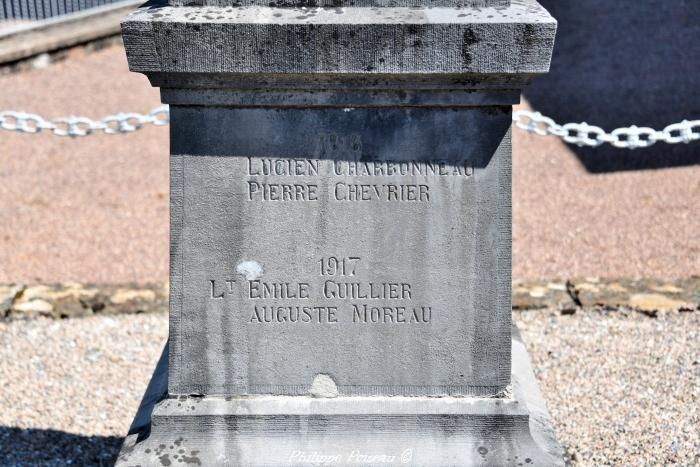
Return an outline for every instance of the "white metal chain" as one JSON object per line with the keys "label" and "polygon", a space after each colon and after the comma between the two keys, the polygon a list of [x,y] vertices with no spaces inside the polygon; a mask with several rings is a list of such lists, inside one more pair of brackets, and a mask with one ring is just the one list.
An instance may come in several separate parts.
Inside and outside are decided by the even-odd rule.
{"label": "white metal chain", "polygon": [[38,133],[45,130],[49,131],[58,136],[68,136],[73,137],[86,136],[100,131],[106,134],[130,133],[138,130],[146,124],[152,124],[158,126],[169,124],[169,110],[167,105],[162,105],[154,108],[148,114],[130,113],[121,113],[107,116],[99,120],[93,120],[89,118],[72,116],[48,120],[38,115],[24,112],[8,111],[0,112],[0,129],[24,133]]}
{"label": "white metal chain", "polygon": [[[513,121],[518,128],[540,136],[554,135],[568,143],[583,146],[595,147],[608,143],[618,148],[632,149],[649,147],[660,141],[671,144],[692,142],[700,139],[700,120],[690,121],[686,120],[668,126],[662,130],[655,130],[651,128],[633,126],[626,128],[619,128],[609,133],[599,127],[584,123],[569,123],[561,125],[538,112],[520,110],[513,113]],[[75,137],[86,136],[100,131],[106,134],[130,133],[138,130],[148,123],[159,126],[169,124],[169,109],[166,104],[153,108],[148,114],[130,113],[120,113],[95,120],[85,117],[73,116],[48,120],[38,115],[24,112],[8,111],[0,112],[0,129],[24,133],[38,133],[45,130],[51,132],[55,135]]]}
{"label": "white metal chain", "polygon": [[662,130],[655,130],[651,128],[633,126],[626,128],[618,128],[609,133],[599,127],[584,123],[569,123],[562,125],[558,124],[552,119],[537,112],[521,110],[513,113],[513,120],[518,128],[540,136],[554,135],[568,143],[580,146],[596,147],[606,143],[618,148],[634,149],[648,147],[660,142],[672,144],[681,143],[689,143],[700,139],[700,120],[690,121],[686,120],[668,126]]}

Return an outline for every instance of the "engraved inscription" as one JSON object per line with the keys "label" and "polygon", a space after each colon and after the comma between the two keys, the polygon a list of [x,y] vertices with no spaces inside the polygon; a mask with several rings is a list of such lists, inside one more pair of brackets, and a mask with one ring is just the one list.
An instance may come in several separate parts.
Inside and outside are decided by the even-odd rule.
{"label": "engraved inscription", "polygon": [[326,258],[321,258],[319,261],[320,276],[324,276],[326,275],[331,276],[335,275],[348,276],[354,276],[356,271],[357,264],[361,259],[358,257],[338,258],[334,256]]}
{"label": "engraved inscription", "polygon": [[[248,323],[333,324],[339,323],[360,324],[429,324],[432,319],[432,306],[413,304],[414,295],[410,283],[401,281],[391,282],[356,280],[362,261],[359,256],[327,256],[319,259],[316,263],[317,279],[308,281],[290,282],[278,282],[259,279],[242,281],[238,284],[235,280],[209,281],[211,299],[220,300],[230,295],[238,295],[236,284],[243,289],[246,302],[241,312],[249,314]],[[342,305],[338,305],[338,300],[342,301]]]}
{"label": "engraved inscription", "polygon": [[[360,256],[324,254],[313,262],[310,258],[303,260],[303,273],[292,279],[268,274],[264,277],[230,279],[222,278],[208,281],[211,300],[229,300],[234,312],[242,314],[250,325],[280,324],[297,325],[309,324],[338,325],[427,325],[433,321],[433,306],[420,295],[432,293],[421,287],[416,288],[402,277],[376,277],[377,272],[369,269]],[[313,157],[281,158],[246,157],[245,164],[244,197],[246,201],[256,203],[310,202],[339,203],[338,208],[349,209],[352,203],[382,203],[445,204],[438,196],[445,196],[444,184],[472,183],[474,169],[469,160],[381,160],[369,158],[364,160],[361,141],[358,135],[321,135],[320,144],[313,152]]]}
{"label": "engraved inscription", "polygon": [[248,298],[253,299],[308,299],[310,287],[309,283],[300,283],[294,284],[286,283],[268,283],[258,280],[248,281]]}
{"label": "engraved inscription", "polygon": [[321,161],[317,160],[303,159],[274,159],[248,158],[248,175],[254,176],[259,175],[299,176],[309,175],[314,176],[319,176],[319,165]]}
{"label": "engraved inscription", "polygon": [[247,201],[277,202],[302,201],[316,202],[322,198],[321,188],[317,182],[320,176],[332,181],[328,186],[327,199],[340,202],[415,202],[426,203],[431,201],[430,179],[445,177],[471,178],[473,174],[473,167],[467,162],[456,163],[445,161],[371,161],[310,159],[306,158],[273,159],[247,157]]}

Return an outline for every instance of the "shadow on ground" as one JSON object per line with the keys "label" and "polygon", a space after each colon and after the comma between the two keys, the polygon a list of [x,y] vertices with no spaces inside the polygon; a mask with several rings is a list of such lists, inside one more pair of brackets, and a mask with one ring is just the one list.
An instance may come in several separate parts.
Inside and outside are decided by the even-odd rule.
{"label": "shadow on ground", "polygon": [[[700,0],[585,0],[539,0],[558,21],[559,25],[550,73],[537,79],[524,93],[533,108],[563,123],[584,121],[610,131],[616,128],[634,125],[662,129],[672,123],[700,118],[700,75],[697,70],[700,53]],[[700,141],[688,144],[668,145],[660,142],[650,148],[633,150],[617,149],[607,145],[596,148],[571,147],[587,170],[594,173],[629,170],[652,169],[700,164]]]}
{"label": "shadow on ground", "polygon": [[54,430],[32,429],[25,429],[3,426],[0,430],[0,465],[6,467],[62,467],[67,465],[76,466],[113,466],[123,439],[118,437],[108,436],[85,436]]}

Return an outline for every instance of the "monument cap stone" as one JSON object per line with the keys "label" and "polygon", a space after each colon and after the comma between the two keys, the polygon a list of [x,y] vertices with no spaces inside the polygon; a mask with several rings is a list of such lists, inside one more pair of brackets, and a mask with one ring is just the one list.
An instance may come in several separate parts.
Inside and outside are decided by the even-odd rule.
{"label": "monument cap stone", "polygon": [[303,7],[307,8],[324,7],[338,8],[343,7],[438,7],[445,6],[463,8],[508,7],[511,0],[238,0],[170,0],[169,4],[175,6],[232,6],[236,7],[253,5],[275,7]]}
{"label": "monument cap stone", "polygon": [[[174,7],[155,4],[131,14],[122,25],[124,41],[131,69],[158,78],[158,73],[176,74],[244,74],[250,78],[254,75],[284,74],[337,75],[359,75],[370,78],[380,75],[459,75],[463,84],[470,74],[480,76],[473,82],[480,82],[492,75],[518,76],[524,79],[548,71],[556,28],[554,19],[533,0],[518,0],[507,8],[495,7],[458,9],[453,7],[429,8],[390,7],[378,8],[347,7],[339,8],[275,8],[256,6],[231,8],[219,7]],[[210,80],[199,86],[212,86]]]}

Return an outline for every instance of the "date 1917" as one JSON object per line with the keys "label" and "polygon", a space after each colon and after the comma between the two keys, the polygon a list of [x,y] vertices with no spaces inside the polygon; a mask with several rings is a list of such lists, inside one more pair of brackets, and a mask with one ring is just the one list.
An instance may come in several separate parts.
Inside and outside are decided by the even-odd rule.
{"label": "date 1917", "polygon": [[339,258],[335,256],[329,256],[331,257],[322,258],[318,261],[320,274],[322,276],[355,276],[357,265],[360,260],[360,257],[343,257]]}

